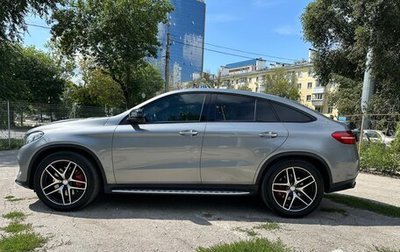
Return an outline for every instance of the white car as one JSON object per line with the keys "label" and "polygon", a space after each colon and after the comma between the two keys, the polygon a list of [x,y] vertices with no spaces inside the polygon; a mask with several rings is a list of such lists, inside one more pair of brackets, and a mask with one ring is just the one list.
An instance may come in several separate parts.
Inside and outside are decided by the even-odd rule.
{"label": "white car", "polygon": [[377,143],[382,143],[386,145],[390,145],[391,143],[395,138],[393,137],[386,136],[382,131],[378,130],[374,130],[368,129],[370,130],[364,130],[363,133],[363,141],[365,141]]}

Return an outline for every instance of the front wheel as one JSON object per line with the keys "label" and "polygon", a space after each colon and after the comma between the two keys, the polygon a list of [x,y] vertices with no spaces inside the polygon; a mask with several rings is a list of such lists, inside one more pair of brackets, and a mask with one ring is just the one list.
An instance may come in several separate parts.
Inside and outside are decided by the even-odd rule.
{"label": "front wheel", "polygon": [[313,164],[302,160],[286,160],[274,164],[269,170],[263,180],[261,191],[262,197],[264,201],[272,210],[280,215],[287,217],[301,217],[310,213],[317,208],[321,201],[323,196],[324,188],[323,181],[320,174]]}
{"label": "front wheel", "polygon": [[39,165],[35,173],[34,182],[34,189],[38,196],[46,205],[55,210],[62,211],[69,211],[78,209],[83,207],[90,203],[98,194],[100,185],[98,175],[92,163],[84,157],[76,153],[70,152],[57,152],[46,157]]}

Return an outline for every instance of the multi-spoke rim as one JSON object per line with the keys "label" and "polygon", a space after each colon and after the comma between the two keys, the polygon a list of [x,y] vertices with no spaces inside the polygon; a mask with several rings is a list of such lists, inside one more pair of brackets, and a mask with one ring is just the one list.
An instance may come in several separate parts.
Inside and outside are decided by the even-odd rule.
{"label": "multi-spoke rim", "polygon": [[86,191],[87,187],[87,177],[83,169],[79,165],[72,161],[68,160],[56,160],[47,166],[43,171],[41,175],[40,182],[41,189],[46,198],[55,204],[60,205],[66,206],[71,205],[79,201],[84,195]]}
{"label": "multi-spoke rim", "polygon": [[311,205],[314,201],[317,195],[317,183],[314,177],[310,172],[303,168],[299,167],[288,167],[277,174],[273,180],[272,187],[272,194],[274,199],[276,203],[286,211],[297,212],[301,211],[305,209]]}

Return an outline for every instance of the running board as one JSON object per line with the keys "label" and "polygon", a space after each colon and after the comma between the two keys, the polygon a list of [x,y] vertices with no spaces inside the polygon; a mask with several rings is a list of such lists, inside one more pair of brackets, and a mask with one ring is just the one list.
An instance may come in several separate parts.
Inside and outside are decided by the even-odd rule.
{"label": "running board", "polygon": [[146,189],[147,190],[141,189],[128,189],[124,190],[120,189],[116,189],[111,191],[113,193],[118,193],[139,194],[162,194],[189,195],[220,195],[224,196],[231,195],[247,195],[251,194],[250,192],[246,191],[221,191],[199,190],[159,190],[161,189],[156,190]]}

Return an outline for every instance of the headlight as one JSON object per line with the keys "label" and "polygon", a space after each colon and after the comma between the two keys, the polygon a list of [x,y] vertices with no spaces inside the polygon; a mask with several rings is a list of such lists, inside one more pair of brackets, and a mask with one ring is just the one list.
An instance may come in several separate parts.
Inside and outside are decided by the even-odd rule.
{"label": "headlight", "polygon": [[44,134],[43,132],[33,132],[26,136],[25,143],[26,144],[28,144],[37,140],[41,138]]}

